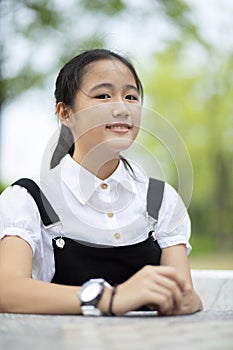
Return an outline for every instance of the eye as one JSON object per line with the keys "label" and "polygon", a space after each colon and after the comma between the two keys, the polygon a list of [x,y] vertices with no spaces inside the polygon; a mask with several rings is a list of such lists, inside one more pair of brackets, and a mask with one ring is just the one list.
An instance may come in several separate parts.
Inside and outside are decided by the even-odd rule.
{"label": "eye", "polygon": [[107,94],[100,94],[102,95],[98,95],[94,98],[99,99],[107,99],[111,97]]}
{"label": "eye", "polygon": [[125,98],[128,100],[133,101],[134,100],[138,101],[138,97],[133,95],[127,95]]}

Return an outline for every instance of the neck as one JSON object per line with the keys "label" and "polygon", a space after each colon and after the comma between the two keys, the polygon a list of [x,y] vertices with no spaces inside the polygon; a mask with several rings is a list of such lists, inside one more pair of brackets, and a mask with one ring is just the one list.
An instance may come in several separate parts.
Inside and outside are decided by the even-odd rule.
{"label": "neck", "polygon": [[73,159],[83,167],[89,171],[102,180],[103,180],[109,177],[116,169],[119,163],[119,154],[115,154],[115,155],[109,153],[105,150],[101,152],[96,153],[91,151],[86,154],[83,156],[81,150],[75,147],[75,150],[73,155]]}

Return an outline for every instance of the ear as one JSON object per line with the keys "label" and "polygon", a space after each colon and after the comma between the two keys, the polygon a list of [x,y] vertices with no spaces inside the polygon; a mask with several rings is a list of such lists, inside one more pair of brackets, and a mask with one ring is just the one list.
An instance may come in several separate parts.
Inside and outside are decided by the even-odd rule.
{"label": "ear", "polygon": [[58,102],[56,106],[56,113],[61,123],[65,125],[65,126],[69,126],[67,124],[72,114],[70,107],[68,107],[62,102]]}

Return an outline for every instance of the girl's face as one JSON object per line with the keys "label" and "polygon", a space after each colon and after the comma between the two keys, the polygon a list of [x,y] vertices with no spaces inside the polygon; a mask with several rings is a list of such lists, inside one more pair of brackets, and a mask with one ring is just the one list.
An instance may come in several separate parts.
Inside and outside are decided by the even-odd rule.
{"label": "girl's face", "polygon": [[129,147],[136,137],[139,129],[141,114],[141,108],[140,97],[134,77],[129,68],[120,61],[116,59],[105,59],[89,64],[86,68],[82,81],[81,88],[77,93],[70,118],[66,125],[71,128],[75,141],[75,147],[78,151],[83,153],[83,156],[92,150],[108,150],[116,154]]}

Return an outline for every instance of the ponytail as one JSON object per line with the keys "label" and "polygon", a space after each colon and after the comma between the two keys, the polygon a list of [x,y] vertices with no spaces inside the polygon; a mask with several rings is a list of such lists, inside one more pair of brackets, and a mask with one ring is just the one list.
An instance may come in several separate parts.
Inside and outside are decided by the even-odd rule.
{"label": "ponytail", "polygon": [[73,157],[74,149],[74,138],[72,133],[69,128],[64,125],[62,125],[58,142],[52,157],[50,164],[50,169],[52,169],[58,165],[63,157],[67,154],[69,154]]}

